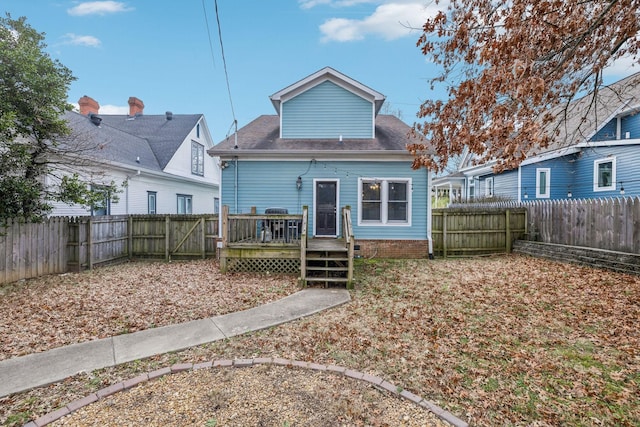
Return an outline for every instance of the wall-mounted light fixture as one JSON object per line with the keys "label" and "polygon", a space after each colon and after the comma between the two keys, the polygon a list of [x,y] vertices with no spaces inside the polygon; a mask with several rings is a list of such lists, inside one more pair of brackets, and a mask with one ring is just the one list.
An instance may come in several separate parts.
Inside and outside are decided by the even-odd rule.
{"label": "wall-mounted light fixture", "polygon": [[620,190],[620,194],[623,195],[625,194],[625,188],[624,190],[623,182],[620,182],[621,185]]}
{"label": "wall-mounted light fixture", "polygon": [[226,169],[229,165],[230,164],[226,161],[222,161],[220,165],[221,169]]}
{"label": "wall-mounted light fixture", "polygon": [[301,190],[302,186],[302,180],[301,176],[298,176],[296,182],[296,186],[297,190]]}
{"label": "wall-mounted light fixture", "polygon": [[528,194],[526,188],[524,189],[524,193],[523,197],[524,199],[528,199]]}

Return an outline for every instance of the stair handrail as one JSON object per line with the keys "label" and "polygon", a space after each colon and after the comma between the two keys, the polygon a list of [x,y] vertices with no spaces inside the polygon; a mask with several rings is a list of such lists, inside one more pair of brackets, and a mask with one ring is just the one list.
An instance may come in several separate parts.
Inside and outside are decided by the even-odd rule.
{"label": "stair handrail", "polygon": [[301,249],[300,257],[301,261],[301,265],[300,269],[301,273],[300,279],[302,287],[306,285],[306,259],[307,239],[308,231],[307,233],[308,223],[308,206],[303,206],[302,220],[300,241]]}
{"label": "stair handrail", "polygon": [[348,259],[347,288],[351,288],[353,281],[353,265],[355,242],[351,217],[351,210],[350,206],[346,206],[342,208],[342,224],[343,222],[342,232],[348,252]]}

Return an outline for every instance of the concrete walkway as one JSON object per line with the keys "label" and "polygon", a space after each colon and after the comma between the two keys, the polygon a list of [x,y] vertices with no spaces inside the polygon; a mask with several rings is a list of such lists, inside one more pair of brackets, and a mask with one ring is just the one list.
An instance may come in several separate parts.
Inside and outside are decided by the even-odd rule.
{"label": "concrete walkway", "polygon": [[303,290],[277,301],[244,311],[190,322],[145,330],[130,334],[122,335],[58,348],[48,351],[0,361],[0,397],[56,382],[81,372],[87,372],[139,359],[203,344],[274,326],[308,316],[327,309],[341,305],[350,301],[349,292],[343,289],[320,289],[313,288]]}

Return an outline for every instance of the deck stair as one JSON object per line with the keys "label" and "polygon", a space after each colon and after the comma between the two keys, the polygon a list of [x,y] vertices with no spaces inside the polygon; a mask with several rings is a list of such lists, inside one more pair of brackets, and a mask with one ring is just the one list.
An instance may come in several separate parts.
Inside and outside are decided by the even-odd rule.
{"label": "deck stair", "polygon": [[306,238],[307,210],[303,209],[303,230],[301,242],[301,277],[303,285],[322,285],[326,287],[338,285],[343,285],[348,288],[353,288],[353,263],[354,239],[352,231],[350,212],[349,206],[342,209],[342,236],[338,238]]}
{"label": "deck stair", "polygon": [[331,285],[347,285],[349,280],[349,254],[344,239],[329,239],[315,238],[310,240],[306,251],[305,264],[304,267],[306,272],[305,276],[308,285],[321,284],[327,287]]}

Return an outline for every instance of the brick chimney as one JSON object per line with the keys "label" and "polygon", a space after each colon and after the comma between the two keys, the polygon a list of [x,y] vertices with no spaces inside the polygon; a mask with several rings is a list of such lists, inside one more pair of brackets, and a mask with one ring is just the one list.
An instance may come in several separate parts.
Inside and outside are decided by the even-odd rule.
{"label": "brick chimney", "polygon": [[84,115],[88,115],[92,113],[98,115],[100,106],[97,101],[92,98],[85,95],[85,96],[81,97],[78,102],[80,110],[80,114]]}
{"label": "brick chimney", "polygon": [[130,108],[129,116],[143,115],[144,105],[143,101],[135,97],[131,97],[128,99],[128,103]]}

